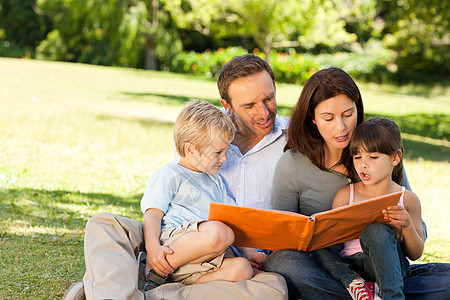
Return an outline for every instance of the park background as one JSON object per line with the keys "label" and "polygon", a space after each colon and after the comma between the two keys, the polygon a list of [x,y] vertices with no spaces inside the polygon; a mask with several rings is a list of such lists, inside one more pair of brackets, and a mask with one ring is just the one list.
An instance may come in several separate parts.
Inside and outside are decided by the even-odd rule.
{"label": "park background", "polygon": [[450,5],[449,1],[375,0],[356,1],[232,0],[158,0],[0,0],[0,299],[60,299],[66,288],[84,275],[83,241],[84,225],[91,216],[106,211],[142,220],[139,204],[146,183],[153,173],[173,158],[172,138],[173,120],[189,98],[199,98],[220,106],[215,79],[222,65],[234,55],[252,52],[269,61],[277,74],[277,97],[280,115],[288,116],[300,93],[302,85],[311,74],[324,67],[337,66],[350,73],[357,81],[363,96],[367,117],[384,116],[395,120],[402,130],[406,152],[405,165],[412,188],[420,197],[429,235],[420,263],[432,261],[450,262],[450,238],[448,212],[450,207],[449,166],[450,142],[450,62]]}

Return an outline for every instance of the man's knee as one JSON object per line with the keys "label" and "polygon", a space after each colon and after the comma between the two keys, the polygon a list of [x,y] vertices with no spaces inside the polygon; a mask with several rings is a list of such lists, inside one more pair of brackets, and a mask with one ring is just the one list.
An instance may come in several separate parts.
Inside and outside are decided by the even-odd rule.
{"label": "man's knee", "polygon": [[89,232],[93,229],[97,228],[99,225],[104,224],[109,224],[115,222],[115,218],[116,216],[110,213],[106,212],[102,212],[90,218],[87,222],[85,228],[85,233]]}

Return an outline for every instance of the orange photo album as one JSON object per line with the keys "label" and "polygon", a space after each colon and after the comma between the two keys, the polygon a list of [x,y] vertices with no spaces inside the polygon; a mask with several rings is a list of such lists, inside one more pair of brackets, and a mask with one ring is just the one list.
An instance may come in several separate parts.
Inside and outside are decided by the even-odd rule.
{"label": "orange photo album", "polygon": [[221,221],[233,229],[235,236],[235,241],[233,245],[271,250],[288,249],[294,249],[304,251],[311,251],[347,241],[359,237],[364,228],[368,225],[375,222],[385,222],[381,211],[387,207],[396,205],[399,201],[402,192],[398,192],[359,202],[354,204],[315,214],[310,217],[297,213],[275,210],[250,208],[213,202],[210,204],[209,219]]}

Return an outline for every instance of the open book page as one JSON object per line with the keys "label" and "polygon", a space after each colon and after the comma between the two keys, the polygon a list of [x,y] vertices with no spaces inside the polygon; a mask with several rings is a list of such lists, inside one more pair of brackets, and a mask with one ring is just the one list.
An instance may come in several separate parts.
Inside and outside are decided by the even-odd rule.
{"label": "open book page", "polygon": [[394,193],[356,203],[352,205],[344,206],[331,210],[313,215],[315,222],[311,240],[307,248],[302,250],[311,251],[347,241],[359,237],[361,233],[367,225],[376,222],[385,222],[384,218],[381,212],[385,207],[396,205],[399,201],[402,192]]}
{"label": "open book page", "polygon": [[296,213],[274,210],[250,208],[212,202],[210,205],[209,220],[221,221],[229,226],[235,232],[235,241],[233,245],[271,250],[288,249],[293,249],[305,251],[310,251],[357,238],[366,226],[374,222],[384,222],[381,212],[385,207],[398,204],[401,192],[399,192],[360,202],[353,205],[340,207],[336,209],[316,214],[310,217]]}
{"label": "open book page", "polygon": [[235,236],[235,243],[232,245],[272,250],[287,249],[300,249],[304,243],[309,241],[312,230],[313,222],[309,217],[299,214],[290,212],[274,210],[249,208],[212,202],[210,205],[209,219],[221,221],[233,229]]}

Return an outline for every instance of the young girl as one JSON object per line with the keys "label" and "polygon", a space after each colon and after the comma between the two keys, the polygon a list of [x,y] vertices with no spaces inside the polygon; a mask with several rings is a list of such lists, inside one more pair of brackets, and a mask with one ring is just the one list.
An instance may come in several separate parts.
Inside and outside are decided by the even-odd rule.
{"label": "young girl", "polygon": [[[392,226],[395,230],[395,235],[392,231],[391,236],[380,236],[375,243],[369,243],[363,239],[356,239],[344,243],[344,249],[336,256],[336,247],[317,250],[313,254],[316,262],[336,279],[342,282],[349,292],[353,299],[372,299],[373,295],[363,277],[378,284],[383,299],[404,299],[403,290],[403,279],[408,275],[409,263],[406,257],[412,260],[418,259],[422,254],[424,246],[424,241],[421,220],[421,206],[418,197],[410,191],[399,185],[402,179],[403,167],[403,150],[400,131],[394,121],[377,117],[363,123],[357,127],[350,142],[349,151],[353,158],[354,170],[350,175],[354,183],[340,189],[333,200],[333,208],[351,204],[387,194],[401,191],[402,195],[398,205],[387,207],[382,212],[387,223],[377,223],[369,225],[365,230],[376,232],[373,228],[379,226]],[[385,249],[384,239],[398,239],[397,249]],[[375,300],[378,296],[375,291]]]}

